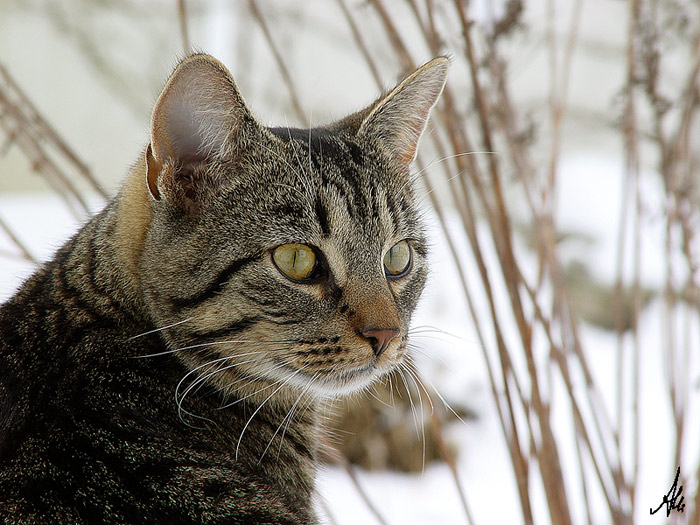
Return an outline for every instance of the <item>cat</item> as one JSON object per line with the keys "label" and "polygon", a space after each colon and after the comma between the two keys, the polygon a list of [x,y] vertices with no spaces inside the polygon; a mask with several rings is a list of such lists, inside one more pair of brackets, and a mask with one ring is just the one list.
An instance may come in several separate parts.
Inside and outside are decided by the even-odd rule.
{"label": "cat", "polygon": [[401,363],[407,347],[407,327],[426,280],[428,243],[413,193],[409,168],[430,112],[444,87],[449,61],[442,56],[430,61],[363,110],[330,125],[310,129],[264,128],[251,114],[226,67],[206,54],[193,54],[178,64],[157,100],[152,114],[150,142],[114,200],[92,219],[0,308],[0,519],[6,523],[170,523],[293,524],[315,523],[313,499],[321,400],[360,390]]}

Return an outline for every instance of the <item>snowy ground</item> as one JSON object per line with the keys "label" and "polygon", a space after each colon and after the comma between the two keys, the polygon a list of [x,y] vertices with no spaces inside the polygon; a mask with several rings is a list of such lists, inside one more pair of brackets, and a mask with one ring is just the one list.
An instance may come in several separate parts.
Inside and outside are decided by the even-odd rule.
{"label": "snowy ground", "polygon": [[[427,378],[449,399],[466,399],[479,416],[478,420],[464,424],[459,423],[448,430],[449,438],[459,445],[459,472],[476,523],[520,523],[521,519],[509,459],[491,397],[482,356],[469,322],[463,299],[455,290],[456,277],[440,232],[433,228],[435,246],[432,258],[435,270],[414,324],[438,327],[449,334],[417,342],[433,359],[421,358]],[[664,373],[661,306],[656,301],[643,313],[642,366],[640,402],[642,409],[641,473],[636,518],[639,523],[666,523],[662,513],[650,517],[646,509],[657,506],[669,485],[673,445]],[[359,476],[369,496],[390,524],[436,524],[467,523],[447,467],[432,463],[421,475],[359,472]],[[0,195],[0,215],[22,238],[33,254],[44,261],[74,231],[78,223],[55,196],[33,195]],[[602,202],[593,189],[596,177],[615,176],[599,166],[594,171],[585,160],[571,163],[570,169],[594,174],[588,184],[564,187],[563,192],[575,194],[578,207],[567,207],[562,217],[562,222],[583,227],[599,239],[598,252],[589,254],[601,273],[612,273],[611,252],[616,196],[608,196],[610,202]],[[335,468],[324,468],[319,475],[319,491],[339,525],[375,522],[345,473]],[[607,404],[611,406],[615,390],[614,365],[615,338],[612,334],[584,326],[582,336],[590,352],[590,362]],[[19,259],[6,256],[6,252],[17,252],[4,234],[0,233],[0,302],[8,298],[19,284],[32,270],[32,266]],[[698,443],[697,388],[692,388],[690,413],[697,414],[689,423],[690,443]],[[539,487],[532,488],[536,522],[549,523]],[[554,404],[553,427],[568,427],[570,419],[565,406]],[[650,279],[656,279],[661,268],[653,254],[648,254]],[[575,462],[575,449],[563,449],[561,458],[565,466]],[[592,217],[586,214],[587,200],[597,200],[601,212]],[[575,519],[580,520],[583,501],[573,496]],[[693,472],[688,464],[684,475],[692,476]],[[655,235],[655,225],[650,225],[648,234]],[[688,481],[688,492],[694,488],[695,481]],[[699,378],[697,372],[690,375],[693,383]],[[698,371],[697,359],[693,359],[693,370]]]}

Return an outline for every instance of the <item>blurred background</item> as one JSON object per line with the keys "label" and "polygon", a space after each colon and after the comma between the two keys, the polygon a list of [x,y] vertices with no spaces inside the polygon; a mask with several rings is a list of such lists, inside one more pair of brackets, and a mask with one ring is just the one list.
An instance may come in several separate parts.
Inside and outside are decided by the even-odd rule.
{"label": "blurred background", "polygon": [[[700,523],[700,444],[699,199],[700,4],[682,0],[199,0],[20,0],[0,0],[0,301],[9,297],[22,281],[112,195],[147,143],[151,107],[175,63],[192,49],[208,52],[227,64],[250,107],[264,125],[321,126],[358,109],[434,55],[449,55],[453,63],[445,90],[421,143],[415,178],[433,241],[432,276],[413,325],[411,369],[362,398],[339,403],[328,423],[330,430],[318,486],[318,507],[323,523],[556,523]],[[686,511],[650,515],[670,488],[679,466]]]}

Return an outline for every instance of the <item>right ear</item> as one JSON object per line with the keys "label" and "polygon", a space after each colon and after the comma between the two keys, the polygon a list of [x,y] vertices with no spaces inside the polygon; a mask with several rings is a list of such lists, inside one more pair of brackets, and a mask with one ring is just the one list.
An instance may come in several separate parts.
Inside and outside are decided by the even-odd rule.
{"label": "right ear", "polygon": [[[228,157],[235,154],[240,145],[247,126],[256,125],[227,68],[214,58],[203,54],[196,54],[184,59],[172,73],[154,107],[151,123],[151,139],[146,152],[147,180],[149,189],[156,201],[162,197],[158,187],[167,182],[186,186],[183,194],[191,196],[197,192],[192,186],[202,182],[192,175],[195,166],[215,156]],[[162,180],[168,177],[175,179],[168,181]]]}

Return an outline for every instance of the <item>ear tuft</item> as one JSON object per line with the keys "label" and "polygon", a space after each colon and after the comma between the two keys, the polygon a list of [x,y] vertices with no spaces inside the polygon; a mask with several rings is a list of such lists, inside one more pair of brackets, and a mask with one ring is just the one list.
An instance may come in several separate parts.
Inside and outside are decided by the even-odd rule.
{"label": "ear tuft", "polygon": [[444,57],[438,57],[423,65],[393,89],[374,103],[360,125],[358,133],[372,136],[386,145],[387,150],[395,153],[398,160],[406,165],[413,161],[416,155],[418,142],[425,128],[431,110],[443,90],[450,61]]}

